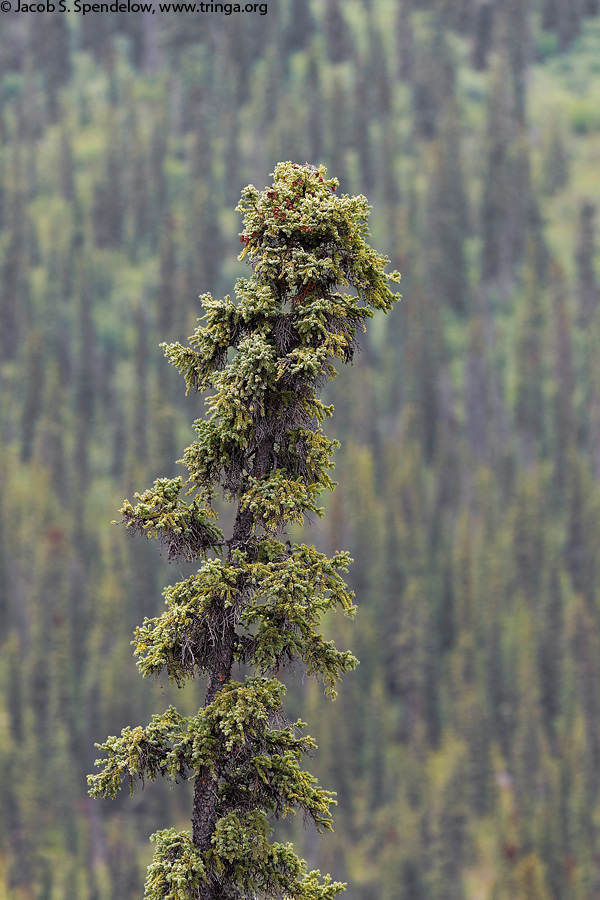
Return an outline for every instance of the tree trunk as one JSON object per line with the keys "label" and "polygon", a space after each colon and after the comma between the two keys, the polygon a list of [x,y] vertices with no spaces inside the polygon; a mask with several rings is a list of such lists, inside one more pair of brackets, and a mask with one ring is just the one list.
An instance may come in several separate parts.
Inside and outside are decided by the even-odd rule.
{"label": "tree trunk", "polygon": [[[194,845],[202,852],[210,849],[212,836],[216,825],[217,817],[218,779],[212,775],[207,767],[201,767],[195,780],[192,815],[192,836]],[[209,674],[204,706],[205,709],[213,702],[218,692],[230,681],[235,638],[234,624],[227,610],[221,609],[215,619],[214,625],[218,634],[214,666]],[[252,515],[250,511],[238,508],[233,534],[233,542],[244,543],[250,537],[252,528]]]}
{"label": "tree trunk", "polygon": [[195,779],[192,816],[192,833],[194,845],[202,852],[210,849],[212,836],[216,823],[217,790],[218,786],[217,779],[211,775],[208,768],[202,767]]}

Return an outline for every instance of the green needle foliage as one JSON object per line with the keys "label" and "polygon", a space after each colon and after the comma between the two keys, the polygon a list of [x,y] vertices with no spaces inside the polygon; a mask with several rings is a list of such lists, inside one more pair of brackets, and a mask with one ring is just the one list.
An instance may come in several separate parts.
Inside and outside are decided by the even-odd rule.
{"label": "green needle foliage", "polygon": [[[316,397],[320,386],[335,375],[334,360],[351,361],[357,348],[357,333],[376,308],[388,312],[397,298],[388,285],[400,275],[384,273],[387,261],[366,244],[368,208],[365,197],[336,196],[337,179],[326,179],[326,169],[285,163],[277,165],[272,186],[262,192],[247,186],[238,209],[244,216],[241,257],[250,260],[253,275],[236,283],[236,302],[201,297],[206,313],[187,346],[164,345],[165,355],[184,375],[188,389],[208,391],[208,416],[195,422],[196,438],[183,455],[189,478],[161,479],[121,510],[127,528],[164,542],[170,558],[201,561],[198,573],[165,590],[166,612],[137,628],[134,645],[143,676],[165,674],[178,685],[199,675],[208,680],[204,707],[192,718],[183,717],[172,707],[145,727],[127,728],[101,745],[100,773],[89,777],[92,797],[115,797],[124,779],[132,790],[147,778],[194,779],[192,833],[167,830],[155,834],[156,853],[146,883],[147,900],[174,900],[290,897],[296,900],[329,900],[344,886],[307,870],[288,844],[269,843],[269,820],[300,811],[320,830],[331,827],[330,807],[334,800],[300,765],[302,755],[314,748],[312,738],[300,736],[305,723],[290,723],[283,711],[284,687],[275,675],[296,662],[321,681],[332,698],[341,676],[357,664],[351,653],[338,651],[318,630],[322,614],[338,607],[353,616],[352,595],[341,576],[351,560],[343,551],[329,559],[310,545],[292,545],[284,539],[286,524],[323,511],[316,504],[322,490],[335,488],[328,473],[336,443],[324,436],[321,425],[333,411]],[[232,536],[227,540],[216,526],[213,502],[219,488],[237,510]],[[231,680],[235,664],[250,667],[254,673],[243,682]]]}

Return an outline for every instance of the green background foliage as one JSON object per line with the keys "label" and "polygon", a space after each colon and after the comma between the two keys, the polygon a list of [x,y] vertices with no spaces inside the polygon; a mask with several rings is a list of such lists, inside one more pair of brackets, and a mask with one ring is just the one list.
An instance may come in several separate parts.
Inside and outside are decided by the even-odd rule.
{"label": "green background foliage", "polygon": [[[163,357],[159,344],[185,342],[203,311],[197,294],[225,295],[248,270],[236,261],[241,223],[235,206],[249,181],[262,188],[278,159],[324,164],[345,192],[369,197],[373,243],[403,272],[403,302],[363,337],[355,366],[327,388],[338,483],[317,526],[291,535],[330,557],[343,548],[355,559],[347,577],[360,609],[355,622],[325,616],[325,637],[362,660],[333,703],[299,674],[286,697],[292,717],[306,720],[320,748],[309,767],[337,797],[335,831],[315,840],[299,820],[277,830],[276,838],[347,886],[351,900],[590,900],[597,894],[599,645],[600,387],[596,235],[600,27],[596,2],[400,0],[280,0],[265,15],[75,16],[4,14],[0,39],[0,784],[0,898],[11,900],[127,900],[141,897],[153,830],[189,827],[190,792],[161,783],[112,802],[87,799],[85,778],[95,759],[94,744],[175,704],[185,719],[197,715],[199,689],[139,679],[129,641],[140,622],[160,615],[164,585],[195,576],[184,555],[168,566],[169,552],[109,525],[124,498],[163,477],[164,516],[179,517],[176,457],[193,437],[188,424],[204,412]],[[159,852],[167,855],[176,836],[162,833]]]}

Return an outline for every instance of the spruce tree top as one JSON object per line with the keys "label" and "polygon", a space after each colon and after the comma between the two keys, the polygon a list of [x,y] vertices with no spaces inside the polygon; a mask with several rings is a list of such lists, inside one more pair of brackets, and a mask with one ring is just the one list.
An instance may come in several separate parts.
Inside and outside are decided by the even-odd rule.
{"label": "spruce tree top", "polygon": [[[341,551],[329,559],[311,546],[283,543],[286,524],[323,511],[316,505],[322,489],[335,487],[328,473],[335,444],[324,435],[320,425],[333,411],[316,397],[322,383],[335,375],[334,359],[350,362],[357,348],[357,333],[376,308],[387,312],[398,298],[388,287],[399,273],[385,274],[386,260],[366,244],[368,208],[365,197],[337,196],[338,180],[326,178],[326,169],[285,163],[277,165],[272,185],[262,192],[248,185],[237,208],[244,216],[241,259],[248,258],[253,274],[236,282],[236,301],[202,296],[205,313],[188,346],[163,344],[167,358],[184,374],[188,389],[207,391],[208,416],[193,423],[197,439],[183,452],[188,478],[161,479],[121,510],[127,528],[163,541],[170,557],[200,562],[198,573],[165,590],[166,612],[136,629],[136,653],[142,675],[165,674],[179,685],[199,674],[207,678],[205,705],[195,717],[184,718],[172,707],[145,728],[127,728],[101,746],[107,757],[97,762],[103,771],[89,778],[92,796],[115,796],[124,778],[132,789],[145,778],[195,779],[191,834],[167,829],[154,836],[156,851],[145,888],[148,900],[286,897],[308,900],[333,897],[343,886],[306,870],[289,845],[269,844],[268,819],[301,810],[319,829],[331,827],[329,807],[333,800],[299,764],[313,741],[298,734],[304,723],[289,723],[282,711],[283,685],[273,676],[297,661],[334,696],[336,682],[357,663],[351,653],[338,651],[317,630],[324,611],[340,606],[350,616],[355,608],[341,575],[350,559]],[[229,539],[217,528],[213,500],[219,490],[236,505],[236,519]],[[250,666],[254,673],[243,681],[231,681],[234,664]]]}

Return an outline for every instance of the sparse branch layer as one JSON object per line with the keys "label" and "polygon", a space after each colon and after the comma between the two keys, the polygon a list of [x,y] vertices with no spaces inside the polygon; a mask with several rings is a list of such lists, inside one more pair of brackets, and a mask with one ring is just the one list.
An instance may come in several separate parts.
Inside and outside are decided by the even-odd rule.
{"label": "sparse branch layer", "polygon": [[[321,426],[333,410],[317,399],[320,386],[335,375],[334,361],[350,362],[357,349],[357,335],[376,308],[387,313],[397,298],[388,285],[400,277],[384,273],[388,261],[366,245],[368,206],[364,197],[337,196],[337,180],[327,179],[325,169],[282,163],[275,169],[273,185],[263,191],[246,187],[238,210],[244,215],[243,254],[252,265],[251,277],[236,282],[235,300],[201,297],[205,313],[186,348],[178,343],[164,345],[165,354],[185,377],[187,390],[207,392],[207,416],[194,422],[195,439],[182,456],[188,479],[161,479],[121,510],[127,529],[162,541],[170,557],[199,562],[198,572],[165,590],[166,609],[161,616],[145,620],[135,633],[135,652],[143,676],[163,674],[180,686],[197,675],[207,678],[206,702],[196,717],[184,718],[172,707],[144,728],[129,728],[99,746],[106,756],[97,762],[101,773],[89,777],[92,796],[114,797],[124,780],[132,790],[147,778],[194,779],[192,835],[168,830],[155,834],[156,851],[146,885],[147,900],[212,900],[283,897],[295,900],[330,900],[343,886],[306,870],[289,845],[270,844],[268,820],[300,810],[320,830],[331,827],[329,808],[334,801],[299,764],[304,753],[315,748],[311,738],[299,735],[304,723],[289,724],[282,710],[284,687],[274,676],[291,664],[301,664],[333,696],[340,677],[356,665],[356,659],[324,639],[319,630],[322,614],[340,607],[350,617],[355,609],[341,575],[351,561],[345,552],[329,558],[312,547],[281,541],[286,525],[320,513],[319,494],[336,486],[329,476],[336,442],[325,437]],[[212,499],[221,492],[238,507],[232,534],[228,540],[216,525]],[[242,683],[230,680],[235,663],[250,666],[256,674]]]}

